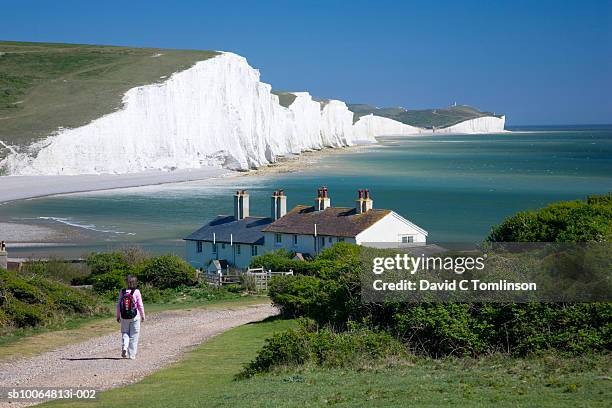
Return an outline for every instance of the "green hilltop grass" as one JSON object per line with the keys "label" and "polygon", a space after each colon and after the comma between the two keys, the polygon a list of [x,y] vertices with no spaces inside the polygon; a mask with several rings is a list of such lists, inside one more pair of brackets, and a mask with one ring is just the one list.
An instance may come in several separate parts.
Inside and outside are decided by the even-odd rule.
{"label": "green hilltop grass", "polygon": [[[70,128],[80,126],[121,107],[123,94],[131,88],[161,81],[175,72],[189,68],[197,62],[218,55],[214,51],[175,50],[110,46],[0,41],[0,140],[10,145],[26,145],[48,135],[60,127]],[[4,156],[0,146],[0,159]]]}
{"label": "green hilltop grass", "polygon": [[354,114],[354,121],[356,121],[362,116],[372,114],[385,117],[410,125],[424,128],[441,127],[446,127],[454,125],[463,121],[485,116],[495,116],[499,117],[502,115],[496,115],[490,112],[482,112],[475,108],[464,105],[458,105],[445,108],[436,109],[408,110],[400,107],[392,108],[378,108],[370,105],[362,104],[352,104],[347,106]]}

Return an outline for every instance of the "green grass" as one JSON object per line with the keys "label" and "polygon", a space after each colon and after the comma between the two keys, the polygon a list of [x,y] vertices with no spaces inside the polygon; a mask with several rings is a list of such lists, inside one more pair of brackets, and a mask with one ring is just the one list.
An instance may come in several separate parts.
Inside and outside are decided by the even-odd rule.
{"label": "green grass", "polygon": [[[533,357],[518,359],[497,355],[478,359],[464,358],[435,359],[414,357],[406,361],[391,361],[373,366],[365,365],[358,369],[329,369],[317,368],[287,369],[275,373],[237,381],[233,378],[255,354],[265,338],[294,325],[293,321],[286,321],[277,319],[238,327],[219,335],[186,355],[185,359],[148,377],[133,385],[101,393],[98,401],[89,406],[117,407],[134,404],[149,407],[302,407],[335,405],[340,407],[371,406],[395,407],[400,406],[489,406],[509,407],[522,406],[545,407],[574,406],[608,406],[611,397],[610,355],[596,355],[570,359],[552,356]],[[81,406],[80,402],[53,402],[49,406],[70,407]]]}
{"label": "green grass", "polygon": [[[196,62],[210,58],[218,54],[211,51],[183,50],[68,44],[10,42],[0,41],[0,140],[11,145],[26,145],[62,127],[73,127],[80,126],[121,107],[123,95],[129,88],[162,81],[161,77],[189,68]],[[0,148],[0,160],[7,149]],[[152,56],[157,54],[163,54],[157,58]]]}
{"label": "green grass", "polygon": [[354,114],[354,121],[357,121],[359,117],[370,114],[386,117],[410,125],[425,128],[437,127],[438,128],[451,126],[466,120],[472,119],[485,116],[494,116],[501,117],[491,112],[482,112],[475,108],[464,105],[453,106],[446,108],[416,110],[407,110],[403,108],[377,108],[373,106],[364,104],[352,104],[347,106]]}

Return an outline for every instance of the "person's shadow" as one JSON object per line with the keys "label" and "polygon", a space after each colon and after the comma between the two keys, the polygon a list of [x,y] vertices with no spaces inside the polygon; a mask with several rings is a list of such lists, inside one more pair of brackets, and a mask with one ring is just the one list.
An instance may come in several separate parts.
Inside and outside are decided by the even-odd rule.
{"label": "person's shadow", "polygon": [[81,361],[100,360],[124,360],[124,358],[120,357],[87,357],[85,358],[61,358],[61,360],[74,361]]}

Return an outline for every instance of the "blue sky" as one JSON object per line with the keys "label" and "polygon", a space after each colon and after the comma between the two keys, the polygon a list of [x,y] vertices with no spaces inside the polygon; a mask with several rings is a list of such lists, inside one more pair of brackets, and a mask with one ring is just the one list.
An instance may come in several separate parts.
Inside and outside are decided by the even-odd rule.
{"label": "blue sky", "polygon": [[539,0],[535,1],[438,1],[434,2],[392,1],[228,1],[222,2],[188,1],[14,1],[1,0],[0,39],[160,47],[228,50],[244,55],[252,65],[261,70],[263,80],[282,90],[307,90],[316,96],[341,99],[347,102],[413,108],[440,107],[456,102],[507,114],[508,124],[563,124],[612,123],[612,1]]}

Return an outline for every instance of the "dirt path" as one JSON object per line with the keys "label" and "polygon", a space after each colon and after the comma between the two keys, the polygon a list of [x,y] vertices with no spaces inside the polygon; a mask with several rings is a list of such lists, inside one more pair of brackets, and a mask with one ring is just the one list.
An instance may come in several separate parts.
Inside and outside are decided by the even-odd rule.
{"label": "dirt path", "polygon": [[[189,311],[170,311],[153,314],[141,325],[140,343],[137,359],[133,360],[120,358],[120,338],[119,333],[97,337],[82,343],[66,346],[34,357],[0,363],[0,387],[43,387],[108,389],[138,381],[145,376],[178,359],[186,349],[231,328],[251,322],[258,321],[276,314],[277,310],[270,305],[257,305],[219,310],[198,309]],[[0,400],[0,407],[12,407],[25,406],[34,404],[9,403],[5,400]]]}

